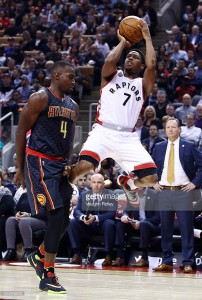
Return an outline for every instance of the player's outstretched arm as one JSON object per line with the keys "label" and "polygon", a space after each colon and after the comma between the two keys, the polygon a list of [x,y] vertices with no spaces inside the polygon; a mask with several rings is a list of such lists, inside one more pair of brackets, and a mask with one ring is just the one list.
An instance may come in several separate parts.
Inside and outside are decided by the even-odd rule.
{"label": "player's outstretched arm", "polygon": [[102,81],[101,86],[102,86],[107,82],[109,77],[116,71],[116,65],[118,62],[121,56],[122,52],[126,47],[130,47],[131,45],[124,37],[119,34],[119,30],[117,30],[117,35],[119,39],[119,43],[107,56],[105,60],[105,62],[102,69]]}
{"label": "player's outstretched arm", "polygon": [[149,30],[147,23],[143,20],[142,19],[142,24],[141,28],[144,40],[145,40],[146,46],[146,50],[145,61],[146,69],[144,75],[143,90],[144,88],[144,98],[146,99],[147,97],[150,93],[153,87],[155,80],[155,74],[156,60],[156,56],[152,42],[151,36]]}

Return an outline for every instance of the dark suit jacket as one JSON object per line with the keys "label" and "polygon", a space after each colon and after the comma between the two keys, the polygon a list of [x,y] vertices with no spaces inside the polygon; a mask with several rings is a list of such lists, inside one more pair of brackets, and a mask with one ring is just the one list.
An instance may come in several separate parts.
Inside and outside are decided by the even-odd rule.
{"label": "dark suit jacket", "polygon": [[74,210],[73,217],[79,220],[79,219],[83,214],[87,214],[87,212],[91,213],[93,215],[97,215],[99,219],[99,222],[103,222],[107,219],[115,219],[115,216],[117,208],[117,203],[115,195],[112,191],[105,189],[103,189],[101,196],[102,197],[100,201],[99,202],[100,205],[98,205],[98,200],[95,199],[94,203],[96,204],[94,206],[93,203],[93,194],[92,190],[87,191],[82,193],[79,197],[77,205]]}
{"label": "dark suit jacket", "polygon": [[149,137],[149,128],[145,126],[143,126],[141,132],[140,138],[141,142],[145,139]]}
{"label": "dark suit jacket", "polygon": [[[179,147],[179,153],[181,165],[190,181],[197,187],[200,187],[202,182],[202,153],[195,147],[194,143],[187,141],[184,140],[180,138]],[[165,142],[157,143],[155,147],[152,156],[156,164],[157,168],[158,179],[160,180],[161,178],[162,173],[163,169],[165,156],[167,147],[168,141],[163,141]]]}
{"label": "dark suit jacket", "polygon": [[158,136],[157,136],[154,141],[153,146],[152,145],[151,149],[149,149],[150,139],[149,137],[143,140],[142,139],[142,144],[145,144],[146,146],[146,150],[148,151],[150,155],[152,155],[154,148],[157,142],[158,143],[164,141],[164,139]]}
{"label": "dark suit jacket", "polygon": [[[150,188],[147,189],[146,197],[145,208],[145,212],[146,220],[150,222],[154,225],[159,225],[160,223],[160,214],[158,205],[157,192],[154,190]],[[133,216],[135,220],[136,219],[139,220],[139,208],[133,208],[129,202],[128,203],[128,204],[125,211],[124,210],[123,215],[126,215],[130,217]]]}

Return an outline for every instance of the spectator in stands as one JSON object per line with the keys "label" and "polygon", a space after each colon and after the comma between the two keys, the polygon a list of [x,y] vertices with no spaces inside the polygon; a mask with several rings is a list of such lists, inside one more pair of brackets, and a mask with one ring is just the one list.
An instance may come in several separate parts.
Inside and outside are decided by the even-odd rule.
{"label": "spectator in stands", "polygon": [[22,75],[21,78],[21,86],[17,89],[20,93],[20,99],[24,102],[26,103],[30,96],[30,94],[32,87],[33,86],[29,85],[29,79],[27,75]]}
{"label": "spectator in stands", "polygon": [[115,27],[110,27],[108,35],[106,38],[106,41],[108,44],[111,51],[113,48],[114,47],[119,43],[119,39],[118,41],[116,30]]}
{"label": "spectator in stands", "polygon": [[[166,115],[162,117],[161,121],[162,125],[162,129],[159,129],[158,132],[158,136],[164,139],[164,140],[167,139],[166,132],[165,134],[165,129],[166,123],[169,117],[170,116]],[[166,107],[167,109],[168,104]]]}
{"label": "spectator in stands", "polygon": [[97,45],[98,49],[99,52],[103,54],[104,57],[106,57],[110,51],[109,45],[105,42],[104,36],[101,34],[97,34],[96,37],[94,44]]}
{"label": "spectator in stands", "polygon": [[61,0],[54,0],[54,5],[52,7],[52,12],[57,12],[55,13],[62,14],[63,12],[63,5]]}
{"label": "spectator in stands", "polygon": [[201,133],[202,133],[201,129],[195,126],[195,124],[196,118],[194,113],[188,113],[186,116],[186,125],[181,127],[181,130],[180,137],[184,139],[195,143],[196,147],[199,145],[199,141],[201,137]]}
{"label": "spectator in stands", "polygon": [[51,45],[51,51],[46,54],[46,60],[51,60],[55,62],[61,60],[61,54],[62,53],[58,52],[58,48],[57,44],[53,42]]}
{"label": "spectator in stands", "polygon": [[11,17],[9,25],[6,29],[5,28],[4,35],[12,37],[17,35],[19,33],[19,29],[17,25],[16,27],[16,21],[13,17],[12,19]]}
{"label": "spectator in stands", "polygon": [[192,67],[196,65],[195,52],[195,50],[193,50],[189,49],[187,52],[188,56],[188,60],[186,62],[186,66],[188,67],[192,66]]}
{"label": "spectator in stands", "polygon": [[96,44],[93,44],[91,47],[91,51],[90,53],[86,55],[84,62],[87,64],[88,64],[88,62],[92,60],[94,63],[94,86],[96,86],[100,85],[101,81],[101,70],[104,63],[104,57],[102,53],[101,52],[100,53]]}
{"label": "spectator in stands", "polygon": [[25,191],[20,197],[15,207],[14,214],[16,216],[9,217],[6,222],[5,229],[7,245],[7,251],[6,255],[3,260],[5,261],[16,260],[16,242],[22,239],[24,246],[24,253],[20,260],[20,261],[25,262],[27,261],[27,256],[33,252],[32,246],[33,240],[33,232],[40,230],[46,230],[46,224],[45,220],[46,220],[45,214],[36,215],[31,217],[31,211],[28,199],[27,193]]}
{"label": "spectator in stands", "polygon": [[41,69],[45,69],[46,59],[44,52],[39,52],[36,58],[37,60],[36,68],[37,70]]}
{"label": "spectator in stands", "polygon": [[194,68],[196,72],[196,77],[202,79],[202,57],[201,59],[199,58],[196,60],[196,64]]}
{"label": "spectator in stands", "polygon": [[169,103],[168,105],[167,103],[166,110],[166,115],[170,117],[174,117],[175,108],[174,105],[173,105]]}
{"label": "spectator in stands", "polygon": [[25,14],[22,19],[21,26],[20,24],[19,31],[22,35],[24,32],[25,31],[29,32],[31,27],[30,26],[30,18],[28,14]]}
{"label": "spectator in stands", "polygon": [[41,86],[44,86],[44,82],[46,75],[46,74],[45,70],[41,69],[39,69],[36,76],[36,80],[38,81]]}
{"label": "spectator in stands", "polygon": [[84,57],[88,54],[89,54],[91,50],[91,46],[93,45],[94,41],[92,37],[88,37],[84,43],[83,42],[79,48],[79,51],[80,55]]}
{"label": "spectator in stands", "polygon": [[195,126],[201,129],[202,129],[202,103],[199,102],[196,106],[196,111],[195,111],[196,113]]}
{"label": "spectator in stands", "polygon": [[157,124],[158,127],[160,125],[160,121],[156,118],[156,112],[153,106],[149,105],[151,106],[147,106],[144,111],[144,123],[143,125],[147,127],[150,127],[151,124]]}
{"label": "spectator in stands", "polygon": [[1,259],[1,252],[6,250],[6,246],[5,229],[5,225],[7,218],[13,215],[15,203],[13,199],[11,191],[6,187],[4,187],[4,181],[2,173],[2,171],[0,171],[0,215],[0,257]]}
{"label": "spectator in stands", "polygon": [[182,19],[184,22],[188,22],[188,15],[192,13],[192,6],[190,5],[186,5],[184,11],[183,16],[182,14]]}
{"label": "spectator in stands", "polygon": [[15,41],[13,37],[8,37],[7,43],[8,41],[8,45],[9,46],[5,47],[5,53],[6,57],[9,57],[14,55],[15,51],[15,46],[14,48]]}
{"label": "spectator in stands", "polygon": [[86,176],[85,176],[81,178],[79,178],[75,184],[78,190],[79,194],[79,197],[83,192],[87,191],[85,184],[86,182]]}
{"label": "spectator in stands", "polygon": [[181,32],[179,26],[175,25],[173,25],[171,29],[171,34],[172,34],[174,38],[174,42],[179,42],[181,38],[182,33]]}
{"label": "spectator in stands", "polygon": [[111,27],[114,27],[116,20],[116,19],[115,15],[113,15],[109,6],[105,6],[103,11],[103,15],[102,13],[99,19],[99,24],[102,24],[109,23]]}
{"label": "spectator in stands", "polygon": [[75,9],[71,6],[69,6],[68,11],[68,15],[64,17],[66,18],[64,19],[66,24],[69,26],[70,26],[74,23],[76,22],[76,16]]}
{"label": "spectator in stands", "polygon": [[167,88],[168,98],[169,98],[171,102],[173,102],[176,96],[175,93],[176,88],[181,84],[181,81],[178,75],[179,71],[177,67],[174,67],[174,68],[169,78],[168,79],[168,84]]}
{"label": "spectator in stands", "polygon": [[182,58],[180,59],[179,59],[176,66],[177,66],[178,70],[178,76],[181,78],[187,75],[188,74],[188,70],[186,66],[186,61]]}
{"label": "spectator in stands", "polygon": [[154,148],[157,142],[158,143],[165,140],[163,139],[165,138],[160,137],[158,133],[158,129],[157,125],[153,124],[151,124],[149,130],[149,137],[143,140],[142,139],[142,144],[144,145],[146,150],[148,151],[150,155],[152,155]]}
{"label": "spectator in stands", "polygon": [[182,253],[183,259],[182,261],[184,273],[188,273],[192,272],[195,264],[194,261],[194,246],[193,223],[193,206],[192,202],[193,190],[196,188],[200,188],[202,180],[202,154],[195,148],[194,144],[181,139],[180,134],[181,129],[178,120],[174,119],[168,119],[166,126],[166,132],[168,139],[168,141],[157,144],[154,150],[153,158],[157,166],[159,182],[155,184],[154,188],[158,191],[158,197],[161,220],[161,232],[162,240],[161,244],[163,253],[163,259],[161,264],[157,267],[153,269],[158,272],[173,270],[173,231],[175,212],[178,219],[180,231],[182,236]]}
{"label": "spectator in stands", "polygon": [[85,34],[87,27],[87,26],[83,21],[83,19],[82,15],[77,15],[76,18],[76,22],[70,25],[69,27],[69,31],[70,33],[75,29],[77,29],[81,34]]}
{"label": "spectator in stands", "polygon": [[32,81],[36,78],[37,72],[36,67],[36,63],[35,58],[31,57],[29,58],[28,59],[28,67],[24,69],[26,70],[23,71],[24,74],[28,76],[29,82],[32,83]]}
{"label": "spectator in stands", "polygon": [[182,102],[183,100],[183,95],[185,94],[189,94],[191,98],[192,97],[193,97],[195,93],[196,89],[196,87],[195,86],[190,84],[190,79],[191,79],[188,75],[184,77],[181,80],[182,83],[178,86],[176,88],[176,98],[178,102]]}
{"label": "spectator in stands", "polygon": [[173,53],[171,54],[171,58],[175,60],[178,64],[179,59],[184,59],[186,62],[188,59],[187,52],[183,50],[180,50],[180,43],[178,42],[174,42],[173,47]]}
{"label": "spectator in stands", "polygon": [[136,194],[136,198],[132,201],[128,201],[127,206],[122,213],[120,221],[118,220],[116,224],[116,239],[115,244],[117,247],[117,255],[116,259],[112,265],[115,266],[120,266],[124,264],[124,254],[125,234],[127,234],[127,239],[130,236],[136,235],[135,230],[140,234],[140,246],[142,249],[142,256],[140,260],[136,263],[130,266],[141,267],[149,266],[148,257],[148,253],[152,236],[160,233],[160,216],[158,208],[158,203],[155,191],[149,188],[139,188]]}
{"label": "spectator in stands", "polygon": [[180,41],[180,49],[185,51],[188,52],[188,50],[195,50],[194,46],[189,40],[189,38],[187,34],[183,33],[181,36],[179,43]]}
{"label": "spectator in stands", "polygon": [[149,137],[149,128],[143,125],[144,123],[144,117],[141,115],[140,114],[137,120],[137,122],[135,126],[135,131],[137,134],[141,142],[143,142],[141,141]]}
{"label": "spectator in stands", "polygon": [[60,53],[64,54],[62,53],[69,54],[70,49],[69,42],[69,38],[67,37],[63,37],[61,41],[61,44],[59,49]]}
{"label": "spectator in stands", "polygon": [[189,36],[189,42],[196,48],[199,43],[201,40],[202,36],[199,30],[199,26],[198,25],[194,25],[192,28],[191,33]]}
{"label": "spectator in stands", "polygon": [[51,78],[51,70],[54,64],[54,61],[50,60],[51,61],[48,60],[45,65],[45,67],[46,77]]}
{"label": "spectator in stands", "polygon": [[112,189],[116,189],[120,187],[117,184],[117,179],[118,175],[117,171],[115,167],[115,162],[114,160],[110,158],[105,158],[101,163],[101,168],[99,172],[100,173],[104,176],[105,183],[105,187]]}
{"label": "spectator in stands", "polygon": [[199,59],[199,58],[202,59],[202,41],[200,41],[197,46],[196,49],[195,54],[196,52],[196,58]]}
{"label": "spectator in stands", "polygon": [[162,44],[158,46],[157,53],[156,52],[157,58],[157,62],[162,61],[163,61],[164,56],[166,51],[167,51],[165,44]]}
{"label": "spectator in stands", "polygon": [[47,52],[48,50],[46,45],[46,41],[43,37],[42,31],[41,30],[37,30],[35,36],[35,37],[32,42],[32,46],[33,50],[39,50],[37,51]]}
{"label": "spectator in stands", "polygon": [[4,50],[5,50],[4,47],[5,46],[0,46],[0,66],[4,66],[5,62],[6,62],[6,58]]}
{"label": "spectator in stands", "polygon": [[157,104],[157,96],[158,88],[158,84],[155,82],[153,86],[152,92],[150,94],[145,102],[144,107],[148,106],[149,105],[153,106],[153,105]]}
{"label": "spectator in stands", "polygon": [[69,43],[70,47],[77,46],[75,47],[80,47],[83,43],[84,42],[80,35],[80,33],[78,29],[73,29],[71,32],[71,36],[69,40]]}
{"label": "spectator in stands", "polygon": [[155,34],[156,27],[158,23],[157,18],[157,14],[155,10],[151,5],[151,1],[149,0],[145,0],[143,1],[143,5],[142,7],[144,11],[145,14],[148,15],[150,24],[148,24],[150,31],[151,36],[154,36]]}
{"label": "spectator in stands", "polygon": [[86,25],[87,23],[87,28],[85,34],[88,35],[95,35],[96,33],[96,29],[97,25],[96,21],[95,16],[91,15],[93,16],[88,16],[87,22]]}
{"label": "spectator in stands", "polygon": [[196,72],[195,68],[191,66],[189,67],[188,68],[188,74],[190,85],[194,85],[192,86],[196,87],[196,94],[199,94],[200,92],[200,91],[202,84],[202,76],[199,76],[202,75],[202,72],[201,75],[199,70],[199,72]]}
{"label": "spectator in stands", "polygon": [[20,95],[19,91],[15,90],[13,90],[11,98],[9,101],[3,102],[1,109],[1,115],[2,117],[9,113],[10,112],[14,113],[13,114],[14,121],[14,125],[16,125],[18,124],[19,116],[19,108],[18,104],[20,99]]}
{"label": "spectator in stands", "polygon": [[0,102],[6,102],[10,100],[12,96],[13,90],[14,88],[11,82],[11,77],[9,73],[5,73],[1,75],[3,76],[1,78],[2,82],[2,85],[0,89]]}
{"label": "spectator in stands", "polygon": [[160,88],[157,93],[157,104],[154,105],[154,108],[156,112],[156,116],[160,121],[164,115],[166,115],[167,96],[166,92],[164,90],[160,90]]}
{"label": "spectator in stands", "polygon": [[183,104],[182,106],[178,107],[175,111],[175,118],[176,118],[181,121],[183,125],[186,125],[186,117],[188,113],[194,113],[195,111],[195,106],[194,108],[191,104],[191,100],[192,100],[190,95],[188,94],[184,94],[182,98]]}
{"label": "spectator in stands", "polygon": [[74,253],[71,264],[82,264],[81,249],[81,237],[89,237],[95,234],[104,234],[104,240],[106,257],[101,266],[108,266],[112,264],[112,251],[114,246],[115,236],[115,222],[114,222],[117,205],[113,192],[109,190],[104,189],[104,177],[100,174],[96,174],[91,177],[91,185],[92,189],[82,194],[79,198],[78,203],[74,211],[74,219],[71,220],[68,228],[68,232]]}
{"label": "spectator in stands", "polygon": [[87,190],[91,190],[91,179],[93,174],[94,176],[95,172],[96,171],[92,170],[90,171],[86,174],[86,179],[85,186]]}

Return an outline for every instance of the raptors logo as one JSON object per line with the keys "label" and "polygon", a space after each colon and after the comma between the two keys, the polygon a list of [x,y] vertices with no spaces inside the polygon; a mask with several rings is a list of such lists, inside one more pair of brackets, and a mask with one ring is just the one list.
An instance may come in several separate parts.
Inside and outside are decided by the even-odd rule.
{"label": "raptors logo", "polygon": [[40,206],[44,206],[46,203],[46,197],[42,194],[38,194],[37,197],[38,202],[42,205]]}

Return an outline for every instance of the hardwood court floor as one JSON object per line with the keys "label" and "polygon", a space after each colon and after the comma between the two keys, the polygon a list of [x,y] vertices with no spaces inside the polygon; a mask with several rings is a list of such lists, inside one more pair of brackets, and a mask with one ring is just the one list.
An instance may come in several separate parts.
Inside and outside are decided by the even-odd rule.
{"label": "hardwood court floor", "polygon": [[202,271],[198,270],[192,274],[185,274],[176,267],[172,273],[157,273],[152,271],[152,269],[144,268],[138,269],[127,267],[113,268],[115,267],[87,266],[83,266],[73,267],[65,263],[57,264],[57,274],[61,283],[67,290],[67,295],[49,295],[45,292],[40,292],[38,288],[39,283],[32,268],[26,263],[8,263],[0,262],[0,300],[6,299],[39,300],[56,300],[60,299],[73,300],[119,300],[140,299],[145,300],[149,299],[160,300],[171,300],[175,299],[190,300],[202,300]]}

